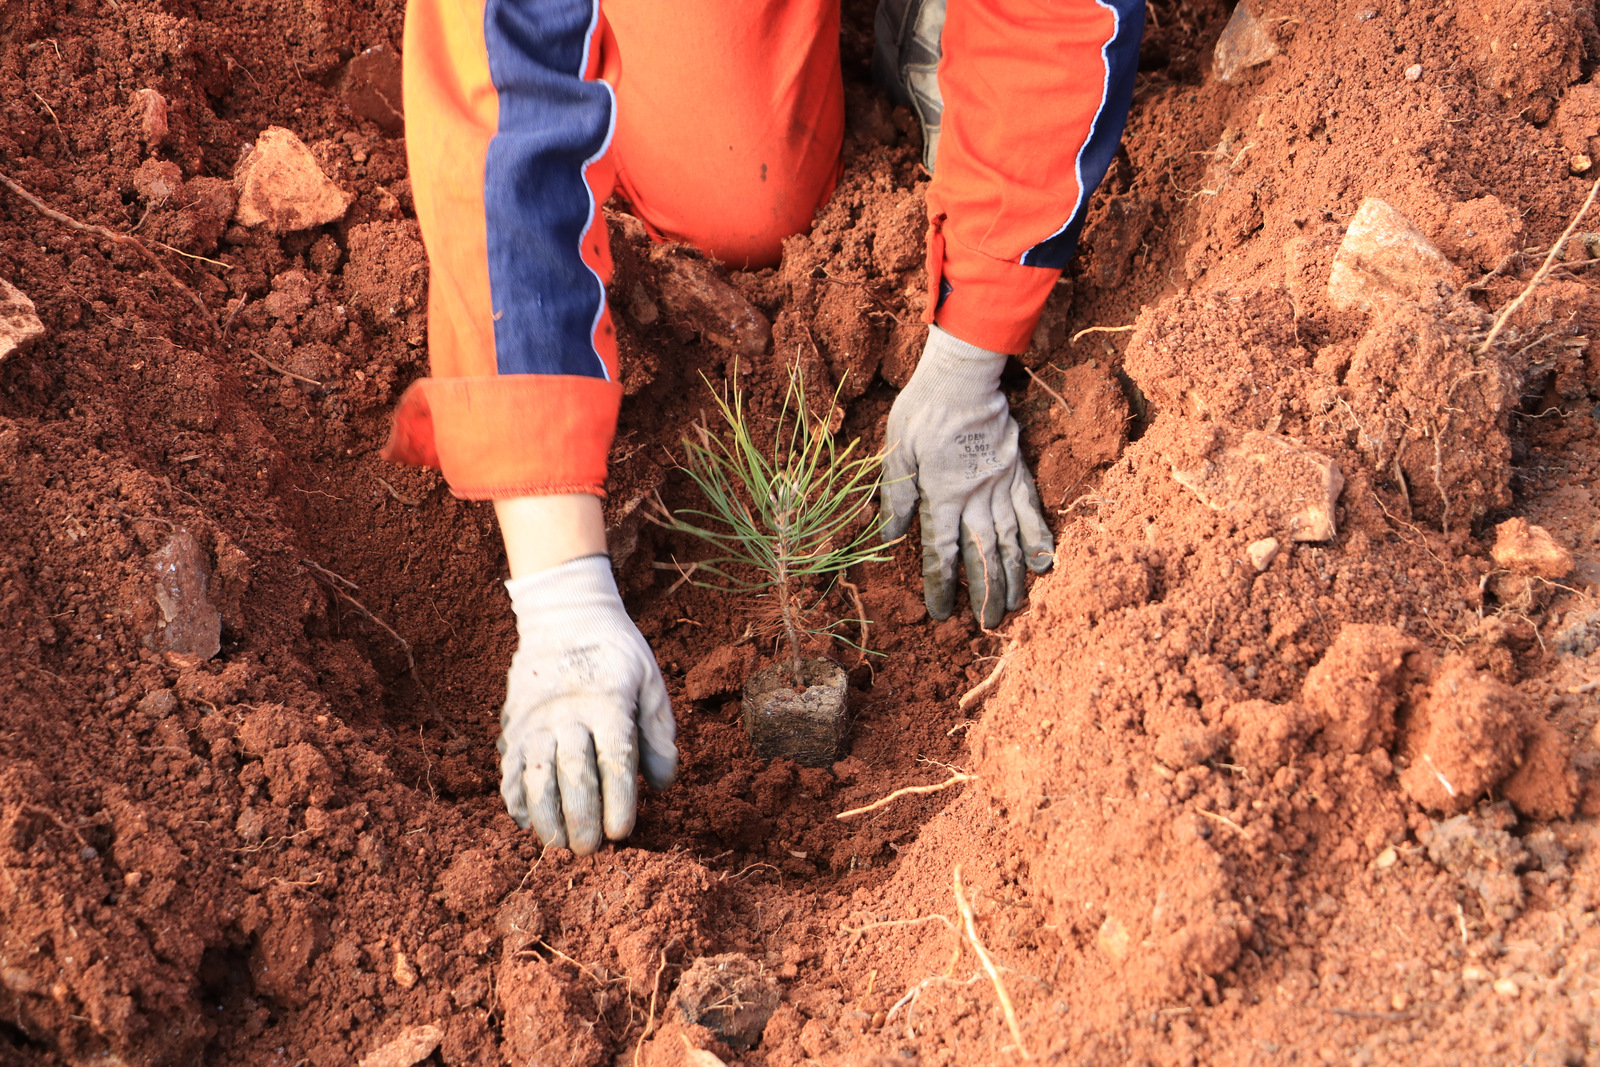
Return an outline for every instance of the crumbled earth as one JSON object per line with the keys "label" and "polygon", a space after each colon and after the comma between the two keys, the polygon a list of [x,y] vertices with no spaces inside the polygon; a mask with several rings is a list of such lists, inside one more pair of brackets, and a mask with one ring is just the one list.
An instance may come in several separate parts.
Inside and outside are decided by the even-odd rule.
{"label": "crumbled earth", "polygon": [[[141,240],[150,251],[60,222],[0,187],[0,277],[30,300],[40,325],[0,363],[0,1063],[630,1063],[834,1064],[1415,1064],[1596,1063],[1600,978],[1600,523],[1598,215],[1588,216],[1537,288],[1518,301],[1590,190],[1600,149],[1600,38],[1590,0],[1378,0],[1305,6],[1253,0],[1220,73],[1212,51],[1234,11],[1219,0],[1152,1],[1129,132],[1032,344],[1004,379],[1058,537],[1057,565],[997,633],[925,615],[914,542],[815,595],[852,643],[826,648],[849,672],[849,749],[829,768],[755,759],[739,725],[739,685],[772,656],[759,609],[685,582],[698,547],[644,521],[652,498],[689,505],[679,442],[734,374],[760,427],[772,424],[793,363],[838,406],[814,416],[872,448],[922,341],[924,173],[915,123],[869,87],[871,3],[846,4],[843,43],[850,125],[840,189],[774,270],[730,272],[685,248],[651,244],[622,201],[608,206],[625,399],[605,508],[618,577],[672,690],[684,761],[677,784],[644,797],[634,837],[587,859],[540,847],[502,812],[493,742],[514,635],[492,510],[453,498],[436,475],[378,460],[394,398],[426,368],[427,269],[406,174],[396,74],[400,3],[9,4],[0,23],[0,172],[59,214]],[[841,820],[896,788],[954,782]],[[300,191],[266,182],[264,138]]]}

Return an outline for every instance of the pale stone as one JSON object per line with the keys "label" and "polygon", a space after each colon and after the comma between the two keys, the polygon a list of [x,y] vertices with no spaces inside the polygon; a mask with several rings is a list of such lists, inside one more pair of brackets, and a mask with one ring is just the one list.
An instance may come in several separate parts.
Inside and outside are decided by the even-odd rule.
{"label": "pale stone", "polygon": [[1129,953],[1131,937],[1124,924],[1113,916],[1108,915],[1099,928],[1096,937],[1096,943],[1100,950],[1115,964],[1122,964],[1127,958]]}
{"label": "pale stone", "polygon": [[130,99],[130,112],[139,125],[139,135],[149,148],[154,149],[164,142],[169,132],[167,100],[155,89],[145,88],[134,91]]}
{"label": "pale stone", "polygon": [[1556,542],[1547,530],[1520,517],[1506,520],[1496,527],[1496,541],[1490,553],[1496,566],[1516,573],[1548,579],[1560,579],[1570,574],[1574,565],[1573,555],[1568,549]]}
{"label": "pale stone", "polygon": [[1442,289],[1448,287],[1452,268],[1450,262],[1402,213],[1380,199],[1368,198],[1361,203],[1334,258],[1328,286],[1329,299],[1336,309],[1368,308],[1380,303],[1407,302],[1425,305],[1437,302]]}
{"label": "pale stone", "polygon": [[28,347],[45,334],[45,329],[37,314],[33,301],[25,294],[3,279],[0,279],[0,361]]}
{"label": "pale stone", "polygon": [[1516,981],[1510,978],[1497,979],[1493,984],[1493,989],[1496,994],[1503,997],[1515,997],[1519,995],[1520,989]]}
{"label": "pale stone", "polygon": [[1258,573],[1265,572],[1275,559],[1279,553],[1281,545],[1277,538],[1268,537],[1251,543],[1246,550],[1247,557],[1254,568]]}
{"label": "pale stone", "polygon": [[425,1024],[408,1027],[395,1037],[359,1060],[358,1067],[413,1067],[427,1058],[438,1048],[444,1036],[444,1030],[436,1025]]}
{"label": "pale stone", "polygon": [[1214,510],[1244,515],[1259,513],[1294,541],[1315,542],[1330,540],[1336,533],[1336,503],[1345,483],[1341,470],[1333,460],[1288,438],[1250,430],[1234,440],[1223,439],[1193,470],[1173,470],[1173,478],[1196,494],[1201,503]]}
{"label": "pale stone", "polygon": [[417,984],[419,977],[417,969],[408,959],[404,952],[396,952],[392,976],[397,984],[404,990],[409,990]]}
{"label": "pale stone", "polygon": [[1248,2],[1241,0],[1234,9],[1233,14],[1214,48],[1213,71],[1218,80],[1226,84],[1235,84],[1246,70],[1268,62],[1279,53],[1279,47],[1250,10]]}
{"label": "pale stone", "polygon": [[1579,174],[1587,172],[1593,166],[1593,160],[1587,153],[1577,153],[1572,156],[1569,161],[1569,172],[1575,174]]}
{"label": "pale stone", "polygon": [[208,570],[203,551],[191,533],[180,529],[149,559],[156,578],[155,599],[162,618],[160,627],[152,642],[159,649],[186,658],[197,657],[199,661],[210,660],[220,649],[221,615],[208,598]]}
{"label": "pale stone", "polygon": [[1404,70],[1404,75],[1407,80],[1413,82],[1419,81],[1423,73],[1423,68],[1421,64],[1413,64]]}
{"label": "pale stone", "polygon": [[235,215],[236,220],[246,226],[264,225],[275,233],[299,230],[335,221],[345,214],[354,198],[325,175],[309,149],[291,131],[278,127],[268,127],[242,156],[235,170],[234,181],[239,191],[239,200]]}

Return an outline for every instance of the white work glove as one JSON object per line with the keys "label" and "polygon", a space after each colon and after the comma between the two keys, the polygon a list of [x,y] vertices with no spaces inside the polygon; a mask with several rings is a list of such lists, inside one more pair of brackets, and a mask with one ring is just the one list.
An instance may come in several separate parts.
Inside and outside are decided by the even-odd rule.
{"label": "white work glove", "polygon": [[1053,538],[1043,516],[1037,490],[1019,452],[1019,430],[998,384],[1007,357],[967,343],[932,325],[917,370],[894,402],[889,416],[881,497],[886,541],[905,535],[920,495],[925,601],[930,616],[941,621],[951,615],[956,593],[956,556],[959,547],[974,613],[987,630],[998,625],[1006,611],[1020,607],[1025,594],[1024,567],[1043,573],[1054,563]]}
{"label": "white work glove", "polygon": [[532,826],[544,844],[568,847],[581,856],[597,851],[602,838],[623,839],[633,830],[636,811],[636,774],[641,764],[646,781],[659,790],[670,784],[676,772],[675,725],[667,691],[651,649],[625,611],[606,555],[591,555],[505,582],[518,622],[519,645],[510,667],[500,743],[503,797],[510,815],[523,829]]}

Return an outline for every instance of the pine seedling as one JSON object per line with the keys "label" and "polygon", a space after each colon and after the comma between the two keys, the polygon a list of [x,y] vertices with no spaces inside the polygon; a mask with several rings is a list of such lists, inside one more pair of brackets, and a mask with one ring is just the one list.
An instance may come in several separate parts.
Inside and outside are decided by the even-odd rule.
{"label": "pine seedling", "polygon": [[802,584],[809,579],[837,575],[855,564],[888,559],[878,542],[882,519],[875,515],[853,535],[849,532],[863,514],[872,513],[883,453],[859,454],[859,438],[840,448],[825,425],[809,417],[803,372],[793,366],[770,453],[756,445],[737,385],[728,393],[711,392],[724,426],[719,434],[702,424],[695,425],[697,439],[684,439],[686,472],[705,497],[706,509],[661,510],[656,521],[670,529],[689,534],[712,546],[714,557],[696,562],[692,582],[703,587],[752,596],[772,596],[787,651],[787,667],[795,686],[803,686],[801,646],[803,637],[833,633],[838,624],[812,625],[802,603]]}

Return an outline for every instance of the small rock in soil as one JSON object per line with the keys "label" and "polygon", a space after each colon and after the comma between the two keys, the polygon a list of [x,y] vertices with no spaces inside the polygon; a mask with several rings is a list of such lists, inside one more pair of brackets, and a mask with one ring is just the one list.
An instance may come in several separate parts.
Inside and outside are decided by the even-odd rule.
{"label": "small rock in soil", "polygon": [[179,192],[183,185],[181,169],[175,164],[165,160],[147,159],[133,174],[133,185],[140,196],[151,202],[159,202],[169,200]]}
{"label": "small rock in soil", "polygon": [[129,110],[138,127],[139,137],[152,150],[158,147],[165,141],[169,131],[167,102],[164,96],[154,89],[144,88],[131,93]]}
{"label": "small rock in soil", "polygon": [[397,952],[392,972],[392,976],[397,985],[405,991],[415,987],[420,978],[417,969],[409,960],[404,952]]}
{"label": "small rock in soil", "polygon": [[1265,572],[1279,554],[1281,545],[1277,538],[1269,537],[1252,542],[1246,549],[1246,555],[1255,570],[1259,573]]}
{"label": "small rock in soil", "polygon": [[705,1027],[732,1048],[743,1050],[755,1047],[780,1000],[779,988],[773,976],[748,957],[734,953],[696,959],[680,980],[674,1000],[688,1022]]}
{"label": "small rock in soil", "polygon": [[526,891],[519,891],[511,894],[501,905],[496,914],[494,924],[496,931],[503,940],[502,953],[507,956],[514,954],[542,937],[545,927],[544,916],[534,895]]}
{"label": "small rock in soil", "polygon": [[272,232],[285,232],[304,229],[338,220],[348,210],[353,198],[325,175],[309,149],[289,130],[278,127],[267,127],[241,157],[235,169],[234,182],[239,191],[239,200],[235,215],[236,220],[246,226],[264,225]]}
{"label": "small rock in soil", "polygon": [[1498,525],[1496,543],[1490,552],[1499,570],[1491,573],[1486,587],[1508,611],[1530,614],[1547,604],[1556,590],[1551,581],[1566,577],[1573,569],[1573,557],[1570,551],[1556,542],[1546,530],[1521,518],[1513,518]]}
{"label": "small rock in soil", "polygon": [[1427,809],[1453,814],[1467,810],[1482,794],[1505,779],[1522,755],[1524,724],[1533,718],[1525,698],[1517,690],[1486,673],[1480,675],[1467,657],[1447,657],[1407,724],[1403,747],[1410,764],[1400,776],[1401,786],[1412,799]]}
{"label": "small rock in soil", "polygon": [[411,1026],[358,1061],[358,1067],[412,1067],[430,1056],[443,1040],[444,1032],[438,1025],[426,1024]]}
{"label": "small rock in soil", "polygon": [[743,359],[753,360],[765,352],[771,340],[771,325],[767,318],[705,261],[691,258],[673,249],[657,248],[651,251],[651,259],[659,267],[659,290],[662,300],[684,325],[700,332],[705,339]]}
{"label": "small rock in soil", "polygon": [[1214,429],[1210,449],[1203,448],[1198,462],[1183,470],[1174,467],[1173,478],[1193,492],[1210,509],[1233,514],[1242,519],[1258,515],[1296,541],[1317,542],[1329,540],[1336,534],[1335,505],[1345,483],[1342,473],[1335,461],[1288,438],[1252,431],[1238,435]]}
{"label": "small rock in soil", "polygon": [[4,279],[0,279],[0,362],[13,354],[22,351],[44,335],[45,329],[37,314],[35,306],[31,299]]}
{"label": "small rock in soil", "polygon": [[1423,839],[1430,861],[1451,874],[1479,895],[1486,910],[1504,919],[1512,919],[1521,913],[1525,899],[1523,886],[1517,876],[1519,870],[1530,865],[1532,859],[1519,841],[1504,830],[1493,826],[1477,816],[1461,815],[1431,824]]}
{"label": "small rock in soil", "polygon": [[162,719],[177,709],[178,701],[171,689],[162,688],[149,692],[136,704],[137,712],[153,721]]}
{"label": "small rock in soil", "polygon": [[1563,578],[1571,573],[1574,563],[1572,553],[1556,542],[1546,529],[1519,517],[1506,520],[1496,527],[1496,541],[1490,553],[1497,566],[1516,573],[1551,579]]}
{"label": "small rock in soil", "polygon": [[203,661],[213,658],[220,649],[221,616],[207,596],[209,575],[203,553],[194,537],[185,530],[179,530],[152,556],[150,562],[156,578],[155,598],[163,619],[159,629],[146,640],[158,649]]}
{"label": "small rock in soil", "polygon": [[1240,0],[1214,49],[1213,72],[1217,79],[1225,84],[1236,84],[1246,70],[1268,62],[1280,52],[1275,41],[1249,9],[1249,3]]}
{"label": "small rock in soil", "polygon": [[374,122],[389,133],[398,134],[404,129],[401,56],[383,44],[366,49],[351,59],[341,80],[341,97],[353,113]]}
{"label": "small rock in soil", "polygon": [[1452,266],[1442,253],[1398,210],[1378,198],[1365,198],[1352,220],[1335,256],[1328,284],[1329,299],[1336,309],[1369,308],[1378,304],[1402,301],[1428,306],[1437,303],[1449,284]]}

